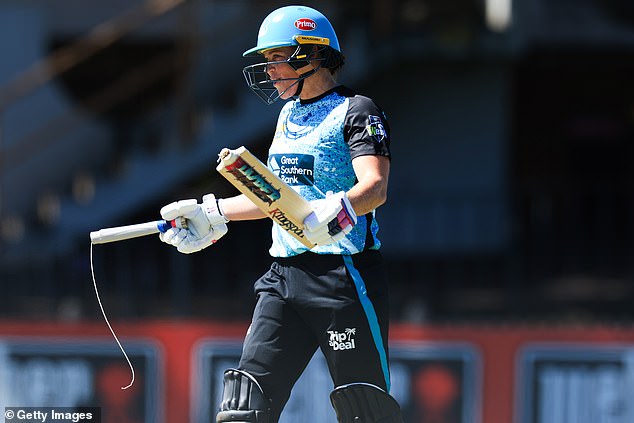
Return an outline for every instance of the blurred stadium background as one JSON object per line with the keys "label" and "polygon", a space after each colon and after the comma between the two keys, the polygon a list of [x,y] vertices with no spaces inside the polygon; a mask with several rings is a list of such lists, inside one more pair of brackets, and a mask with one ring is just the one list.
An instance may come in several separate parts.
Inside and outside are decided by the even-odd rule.
{"label": "blurred stadium background", "polygon": [[[323,11],[333,21],[348,61],[339,81],[373,97],[387,110],[392,128],[393,163],[388,206],[378,210],[384,254],[391,270],[396,372],[403,377],[399,393],[410,423],[633,422],[634,410],[619,396],[620,388],[634,387],[634,165],[634,3],[628,0],[400,0],[332,1],[302,1]],[[115,402],[121,377],[107,363],[121,364],[95,300],[90,273],[90,230],[158,219],[159,208],[173,200],[236,193],[213,169],[220,148],[245,145],[264,158],[280,104],[267,107],[247,89],[242,78],[243,52],[255,42],[260,21],[270,11],[289,2],[234,0],[109,0],[0,0],[0,289],[0,364],[0,405],[56,404],[37,375],[54,373],[66,381],[84,380],[86,392],[98,391]],[[269,222],[232,224],[229,235],[211,249],[191,256],[181,255],[151,237],[94,247],[95,271],[106,311],[130,342],[146,372],[136,419],[114,421],[206,421],[212,406],[200,393],[213,394],[217,376],[190,379],[196,368],[208,376],[232,360],[253,304],[252,281],[268,267]],[[454,414],[423,419],[415,395],[441,391],[429,403]],[[68,405],[107,404],[93,393],[65,398]],[[554,391],[574,407],[544,402]],[[418,384],[412,372],[429,368],[435,372]],[[234,340],[225,345],[198,344],[207,337]],[[30,386],[39,386],[44,395],[29,398]],[[507,365],[503,371],[490,366],[496,357]],[[27,388],[7,397],[18,381]],[[509,402],[496,409],[498,396]],[[570,414],[579,403],[589,408]]]}

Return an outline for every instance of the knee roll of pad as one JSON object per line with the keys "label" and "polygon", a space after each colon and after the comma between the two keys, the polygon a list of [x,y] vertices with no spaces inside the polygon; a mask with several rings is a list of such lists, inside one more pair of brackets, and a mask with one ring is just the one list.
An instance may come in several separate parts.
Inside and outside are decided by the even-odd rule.
{"label": "knee roll of pad", "polygon": [[338,423],[403,423],[400,407],[396,400],[380,388],[370,384],[360,383],[354,383],[341,386],[332,391],[330,395],[330,399],[337,415]]}
{"label": "knee roll of pad", "polygon": [[270,403],[260,386],[253,376],[243,371],[235,369],[229,369],[224,374],[224,385],[223,398],[216,419],[217,423],[227,422],[240,423],[270,423],[271,416]]}

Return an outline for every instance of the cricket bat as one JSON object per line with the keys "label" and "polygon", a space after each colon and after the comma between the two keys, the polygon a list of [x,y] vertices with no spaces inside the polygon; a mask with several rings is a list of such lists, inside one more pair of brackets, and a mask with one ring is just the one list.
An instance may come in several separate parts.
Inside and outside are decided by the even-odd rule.
{"label": "cricket bat", "polygon": [[311,243],[303,234],[303,221],[312,211],[309,202],[301,196],[283,181],[243,146],[233,150],[226,148],[222,149],[219,155],[217,170],[224,177],[268,216],[282,228],[308,248],[312,248],[315,244]]}

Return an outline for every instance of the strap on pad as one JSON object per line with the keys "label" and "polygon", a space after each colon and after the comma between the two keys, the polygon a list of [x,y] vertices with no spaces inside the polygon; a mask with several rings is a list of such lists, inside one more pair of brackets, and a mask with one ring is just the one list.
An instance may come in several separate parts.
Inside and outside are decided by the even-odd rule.
{"label": "strap on pad", "polygon": [[271,415],[270,403],[260,386],[253,376],[244,371],[235,369],[228,369],[224,374],[224,385],[223,398],[216,419],[217,423],[227,422],[240,423],[270,423]]}
{"label": "strap on pad", "polygon": [[330,395],[330,399],[338,418],[338,423],[403,423],[400,407],[395,399],[377,386],[371,384],[361,383],[354,383],[335,388]]}

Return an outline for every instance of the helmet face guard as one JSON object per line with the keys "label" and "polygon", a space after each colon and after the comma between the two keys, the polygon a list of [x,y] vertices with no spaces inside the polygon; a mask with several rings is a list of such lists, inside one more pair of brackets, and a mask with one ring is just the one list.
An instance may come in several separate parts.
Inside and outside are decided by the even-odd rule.
{"label": "helmet face guard", "polygon": [[[322,48],[314,52],[312,52],[312,45],[300,45],[294,53],[286,60],[282,61],[262,62],[247,66],[243,68],[243,74],[247,84],[252,91],[268,105],[272,104],[277,100],[285,93],[294,87],[298,86],[294,96],[298,96],[301,91],[303,80],[317,72],[325,59],[321,57],[314,57],[316,53],[325,50]],[[310,60],[320,62],[317,66],[311,70],[301,74],[295,78],[287,78],[271,80],[268,74],[267,69],[269,65],[286,64],[297,70],[310,64]],[[279,93],[274,84],[281,81],[296,81],[283,91]]]}

